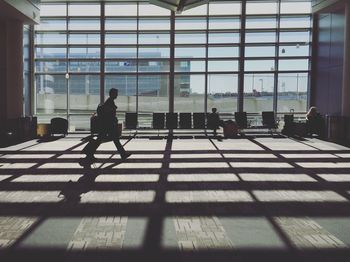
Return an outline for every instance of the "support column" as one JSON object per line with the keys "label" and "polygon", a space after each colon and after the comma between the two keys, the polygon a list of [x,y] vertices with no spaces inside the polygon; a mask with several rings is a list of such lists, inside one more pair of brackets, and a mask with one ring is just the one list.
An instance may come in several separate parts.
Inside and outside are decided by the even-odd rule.
{"label": "support column", "polygon": [[175,94],[174,96],[175,88],[175,83],[174,79],[175,75],[175,12],[171,10],[170,27],[171,25],[170,32],[170,63],[169,68],[170,66],[169,83],[169,112],[174,112],[174,104]]}
{"label": "support column", "polygon": [[21,117],[23,113],[23,26],[22,22],[15,20],[0,20],[0,121],[3,121],[7,119]]}
{"label": "support column", "polygon": [[346,117],[350,117],[350,63],[350,3],[348,0],[345,6],[345,30],[344,55],[343,80],[342,99],[342,116]]}

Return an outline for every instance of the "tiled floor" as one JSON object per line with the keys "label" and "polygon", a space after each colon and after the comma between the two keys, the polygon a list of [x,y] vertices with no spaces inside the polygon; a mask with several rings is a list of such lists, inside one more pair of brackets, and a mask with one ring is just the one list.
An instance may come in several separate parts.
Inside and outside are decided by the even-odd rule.
{"label": "tiled floor", "polygon": [[225,139],[221,141],[210,139],[156,139],[136,138],[122,141],[132,155],[127,161],[122,162],[112,143],[108,142],[101,145],[96,156],[98,160],[90,167],[81,167],[78,163],[85,142],[76,136],[68,137],[49,142],[30,141],[19,145],[0,149],[0,261],[57,261],[138,261],[142,260],[177,261],[294,261],[346,261],[350,256],[350,149],[334,144],[314,139],[307,139],[302,141],[279,137]]}

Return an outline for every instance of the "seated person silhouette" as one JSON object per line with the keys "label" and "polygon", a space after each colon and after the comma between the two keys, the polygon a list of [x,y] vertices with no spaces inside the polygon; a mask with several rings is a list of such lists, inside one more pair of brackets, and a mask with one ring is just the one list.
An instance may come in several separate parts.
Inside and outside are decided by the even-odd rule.
{"label": "seated person silhouette", "polygon": [[323,137],[324,133],[324,120],[320,113],[317,112],[317,108],[314,106],[312,106],[309,110],[306,115],[307,133],[309,135],[316,134],[321,137]]}
{"label": "seated person silhouette", "polygon": [[96,140],[92,139],[85,147],[82,152],[82,153],[86,154],[86,158],[82,161],[82,165],[87,165],[92,164],[95,160],[94,155],[97,149],[104,140],[108,137],[113,141],[120,155],[122,160],[124,160],[130,156],[131,154],[125,151],[125,150],[121,143],[120,143],[117,130],[118,126],[118,121],[116,117],[116,111],[117,107],[113,101],[118,97],[118,89],[112,88],[109,92],[109,97],[102,106],[99,106],[98,111],[98,115],[99,131],[98,136]]}
{"label": "seated person silhouette", "polygon": [[213,134],[216,138],[217,134],[217,130],[220,126],[223,127],[224,127],[224,121],[219,119],[221,118],[217,112],[217,108],[212,108],[212,113],[209,114],[207,120],[207,126],[208,128],[213,130]]}

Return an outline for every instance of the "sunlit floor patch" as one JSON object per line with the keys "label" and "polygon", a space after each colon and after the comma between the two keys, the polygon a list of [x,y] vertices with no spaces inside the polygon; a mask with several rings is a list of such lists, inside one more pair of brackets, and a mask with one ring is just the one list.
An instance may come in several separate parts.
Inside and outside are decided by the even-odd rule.
{"label": "sunlit floor patch", "polygon": [[302,158],[312,159],[329,158],[338,158],[338,156],[333,154],[321,154],[313,153],[311,154],[281,154],[283,157],[292,159],[295,158],[301,159]]}
{"label": "sunlit floor patch", "polygon": [[350,153],[346,153],[342,154],[335,154],[339,157],[344,158],[350,158]]}
{"label": "sunlit floor patch", "polygon": [[155,196],[155,192],[150,190],[146,190],[148,191],[91,191],[86,193],[81,196],[81,202],[84,203],[149,203],[153,201]]}
{"label": "sunlit floor patch", "polygon": [[119,163],[121,164],[114,165],[113,168],[118,169],[133,169],[137,170],[150,169],[156,169],[161,168],[162,164],[163,163]]}
{"label": "sunlit floor patch", "polygon": [[233,181],[238,181],[238,177],[236,175],[228,173],[217,174],[213,173],[215,174],[169,174],[168,177],[168,181],[171,182],[196,182],[213,181],[211,182],[220,181],[228,181],[226,182]]}
{"label": "sunlit floor patch", "polygon": [[350,168],[350,162],[340,162],[336,163],[332,162],[297,162],[296,164],[304,168],[341,168]]}
{"label": "sunlit floor patch", "polygon": [[157,174],[114,174],[112,175],[99,175],[96,179],[95,181],[98,182],[157,182],[159,179],[159,175]]}
{"label": "sunlit floor patch", "polygon": [[0,250],[9,247],[17,241],[37,220],[37,218],[33,217],[28,217],[0,216]]}
{"label": "sunlit floor patch", "polygon": [[82,219],[79,225],[74,233],[72,240],[68,243],[68,250],[97,250],[106,249],[110,250],[117,249],[117,250],[122,248],[125,236],[127,224],[127,217],[88,217]]}
{"label": "sunlit floor patch", "polygon": [[249,193],[245,191],[233,190],[210,190],[206,191],[170,191],[166,192],[166,201],[169,203],[184,203],[205,202],[252,202],[253,200]]}
{"label": "sunlit floor patch", "polygon": [[240,173],[239,176],[245,181],[269,181],[273,182],[273,181],[294,182],[316,182],[316,180],[309,176],[305,174],[286,174],[282,173],[278,174],[258,173]]}
{"label": "sunlit floor patch", "polygon": [[58,196],[60,191],[0,191],[0,203],[26,203],[57,202],[61,200]]}
{"label": "sunlit floor patch", "polygon": [[266,202],[290,202],[288,201],[297,202],[347,202],[348,200],[340,195],[332,191],[318,191],[296,190],[254,190],[253,193],[259,201]]}
{"label": "sunlit floor patch", "polygon": [[194,158],[196,159],[213,158],[221,158],[223,157],[219,154],[173,154],[172,153],[171,158],[177,159],[181,158],[188,159]]}
{"label": "sunlit floor patch", "polygon": [[178,162],[176,163],[170,163],[170,168],[227,168],[229,167],[227,163],[223,162]]}
{"label": "sunlit floor patch", "polygon": [[65,164],[59,163],[45,163],[47,164],[43,164],[38,167],[40,169],[79,169],[83,168],[78,164],[80,163],[63,163]]}
{"label": "sunlit floor patch", "polygon": [[319,177],[326,180],[330,182],[350,182],[350,174],[318,174]]}
{"label": "sunlit floor patch", "polygon": [[56,155],[53,154],[7,154],[9,155],[0,156],[0,158],[5,159],[47,159],[52,157]]}
{"label": "sunlit floor patch", "polygon": [[55,174],[51,174],[49,175],[23,175],[19,177],[12,180],[12,182],[67,182],[71,180],[72,181],[76,181],[82,176],[80,175],[70,175],[64,174],[66,175]]}
{"label": "sunlit floor patch", "polygon": [[260,154],[224,154],[224,157],[227,158],[250,158],[255,159],[259,158],[266,159],[276,158],[278,157],[272,154],[262,154],[258,153]]}
{"label": "sunlit floor patch", "polygon": [[322,227],[315,221],[309,218],[285,217],[275,217],[274,219],[277,224],[283,231],[288,237],[293,246],[297,247],[298,249],[321,248],[325,248],[329,249],[334,248],[345,248],[348,246],[335,236]]}
{"label": "sunlit floor patch", "polygon": [[0,165],[0,169],[28,169],[38,164],[36,163],[1,163]]}
{"label": "sunlit floor patch", "polygon": [[282,168],[294,168],[290,164],[282,162],[230,162],[230,164],[232,167],[239,168],[277,168],[275,169]]}

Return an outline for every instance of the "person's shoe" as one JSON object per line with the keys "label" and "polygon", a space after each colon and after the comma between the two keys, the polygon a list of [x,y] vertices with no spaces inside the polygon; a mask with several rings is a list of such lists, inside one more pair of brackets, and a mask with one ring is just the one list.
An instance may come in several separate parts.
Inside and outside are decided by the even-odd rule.
{"label": "person's shoe", "polygon": [[122,161],[123,160],[127,160],[126,159],[131,156],[131,153],[127,152],[125,154],[121,156]]}

